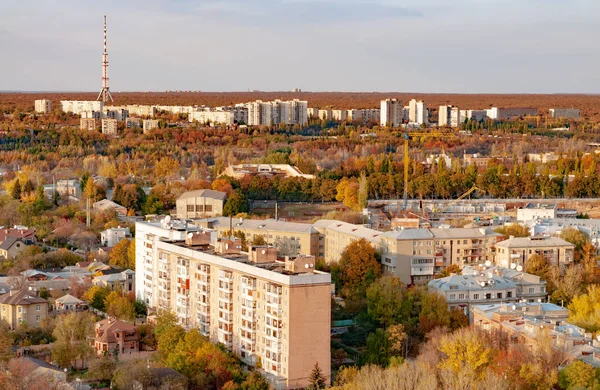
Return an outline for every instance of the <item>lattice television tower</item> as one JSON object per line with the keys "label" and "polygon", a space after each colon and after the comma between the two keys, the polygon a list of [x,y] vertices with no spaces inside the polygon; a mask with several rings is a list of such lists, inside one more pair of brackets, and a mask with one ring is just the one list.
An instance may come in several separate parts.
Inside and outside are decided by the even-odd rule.
{"label": "lattice television tower", "polygon": [[104,40],[103,63],[102,88],[98,96],[97,100],[101,100],[104,102],[110,101],[112,102],[114,101],[110,92],[109,87],[109,82],[108,84],[109,79],[107,74],[108,66],[107,41],[106,15],[104,15]]}

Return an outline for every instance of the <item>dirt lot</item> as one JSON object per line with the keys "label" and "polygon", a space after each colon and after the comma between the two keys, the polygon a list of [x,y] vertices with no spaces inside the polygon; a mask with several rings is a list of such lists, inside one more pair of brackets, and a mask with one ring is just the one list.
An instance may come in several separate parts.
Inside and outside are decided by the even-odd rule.
{"label": "dirt lot", "polygon": [[[332,203],[280,203],[278,205],[278,218],[296,222],[303,222],[308,223],[318,219],[324,218],[327,213],[331,211],[344,211],[348,209],[343,204],[334,202]],[[275,201],[258,201],[252,203],[252,214],[262,217],[269,218],[274,218],[275,214]]]}
{"label": "dirt lot", "polygon": [[[439,105],[451,103],[465,109],[480,109],[492,106],[505,107],[537,107],[540,113],[546,113],[549,107],[576,107],[581,109],[582,116],[587,119],[600,120],[600,95],[544,95],[540,94],[528,95],[472,94],[431,94],[390,92],[386,93],[324,92],[319,93],[307,92],[294,93],[290,92],[149,92],[130,92],[124,93],[114,92],[115,104],[144,104],[221,106],[251,101],[258,99],[264,100],[297,98],[309,101],[309,107],[324,107],[328,106],[345,109],[352,108],[378,108],[381,99],[394,97],[406,102],[412,98],[424,100],[428,107],[436,109]],[[61,100],[94,100],[98,97],[96,93],[0,93],[0,109],[12,112],[17,107],[21,110],[33,109],[34,99],[49,98],[56,104]]]}

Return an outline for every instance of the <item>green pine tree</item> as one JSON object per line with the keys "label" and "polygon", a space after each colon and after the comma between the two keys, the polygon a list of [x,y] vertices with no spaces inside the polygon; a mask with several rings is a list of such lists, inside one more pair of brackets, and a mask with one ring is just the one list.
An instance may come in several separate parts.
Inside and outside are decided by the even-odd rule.
{"label": "green pine tree", "polygon": [[313,390],[318,390],[326,388],[326,379],[323,374],[318,362],[316,362],[312,371],[309,377],[309,381],[310,385],[309,385],[308,389]]}

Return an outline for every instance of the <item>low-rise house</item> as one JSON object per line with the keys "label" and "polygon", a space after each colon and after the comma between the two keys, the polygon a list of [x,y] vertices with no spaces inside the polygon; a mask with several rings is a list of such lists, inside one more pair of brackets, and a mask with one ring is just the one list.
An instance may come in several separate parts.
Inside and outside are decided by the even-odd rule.
{"label": "low-rise house", "polygon": [[114,247],[118,243],[124,239],[131,239],[132,237],[129,227],[120,227],[120,226],[116,228],[110,228],[105,230],[100,233],[101,237],[100,241],[102,246],[107,247]]}
{"label": "low-rise house", "polygon": [[[22,388],[44,388],[49,389],[72,390],[77,388],[72,383],[68,383],[67,373],[59,367],[49,364],[46,361],[26,356],[28,357],[18,357],[18,364],[19,370],[13,373],[20,376]],[[44,384],[44,387],[36,387],[40,384]]]}
{"label": "low-rise house", "polygon": [[13,259],[25,250],[27,246],[24,241],[18,238],[12,237],[8,237],[5,241],[0,244],[0,258],[9,259]]}
{"label": "low-rise house", "polygon": [[35,229],[31,229],[25,226],[16,225],[12,228],[0,228],[0,243],[4,242],[7,238],[12,237],[17,238],[21,240],[28,245],[36,244],[37,242],[36,233]]}
{"label": "low-rise house", "polygon": [[97,276],[93,277],[93,284],[100,287],[106,287],[112,290],[118,289],[124,292],[129,293],[129,292],[134,293],[135,291],[135,271],[127,269],[127,270],[117,273],[113,273],[105,275]]}
{"label": "low-rise house", "polygon": [[115,210],[119,216],[126,216],[127,214],[127,209],[123,206],[122,206],[117,203],[107,199],[104,199],[97,202],[93,203],[92,209],[101,211],[108,210]]}
{"label": "low-rise house", "polygon": [[189,219],[213,217],[222,215],[224,206],[226,201],[226,193],[207,189],[184,192],[176,201],[177,218],[182,219]]}
{"label": "low-rise house", "polygon": [[0,295],[0,318],[8,324],[11,329],[15,329],[21,324],[25,323],[31,326],[38,326],[42,319],[46,318],[48,314],[48,300],[38,297],[24,289],[22,290],[12,290],[8,293]]}
{"label": "low-rise house", "polygon": [[85,302],[69,294],[67,294],[55,300],[56,310],[59,311],[76,311],[84,309],[88,305]]}
{"label": "low-rise house", "polygon": [[547,295],[546,281],[539,276],[520,271],[516,269],[499,267],[495,266],[488,267],[480,265],[473,266],[467,266],[463,268],[461,273],[465,275],[469,274],[474,275],[490,272],[501,277],[512,280],[517,285],[517,298],[522,302],[536,302],[546,299]]}
{"label": "low-rise house", "polygon": [[121,355],[140,351],[140,337],[139,332],[136,327],[126,322],[118,320],[114,318],[109,318],[96,323],[95,328],[95,336],[92,342],[92,346],[97,356],[107,355],[112,357],[116,352]]}
{"label": "low-rise house", "polygon": [[565,240],[555,237],[540,236],[530,237],[511,237],[509,239],[496,243],[496,265],[507,268],[514,264],[517,266],[525,267],[529,259],[534,255],[538,255],[544,257],[550,264],[564,266],[570,264],[573,260],[575,246]]}

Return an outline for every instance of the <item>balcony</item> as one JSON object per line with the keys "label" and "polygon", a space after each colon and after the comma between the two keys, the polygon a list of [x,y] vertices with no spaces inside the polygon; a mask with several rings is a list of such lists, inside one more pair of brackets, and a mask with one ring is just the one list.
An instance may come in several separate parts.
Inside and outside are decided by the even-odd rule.
{"label": "balcony", "polygon": [[432,266],[426,266],[418,267],[412,266],[411,269],[411,276],[422,276],[433,275],[434,273],[434,267]]}

